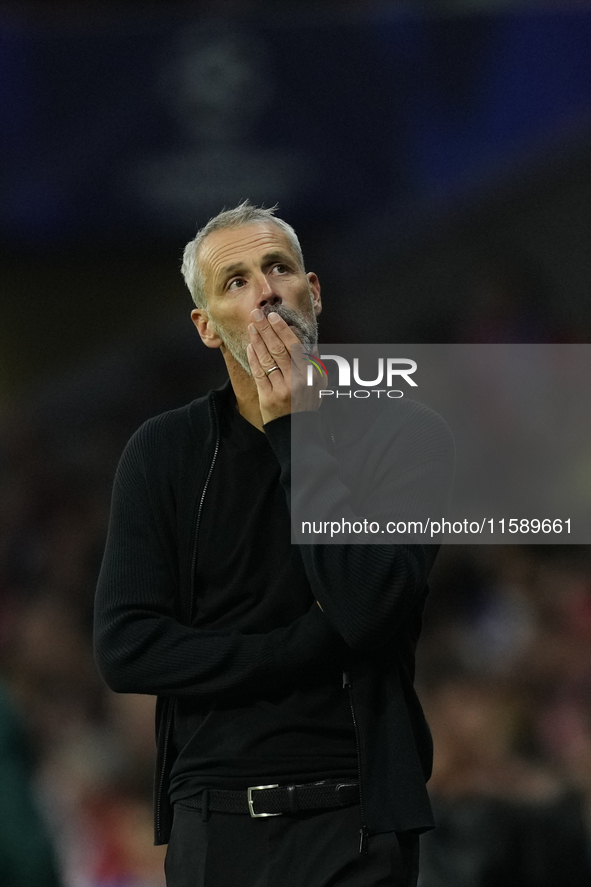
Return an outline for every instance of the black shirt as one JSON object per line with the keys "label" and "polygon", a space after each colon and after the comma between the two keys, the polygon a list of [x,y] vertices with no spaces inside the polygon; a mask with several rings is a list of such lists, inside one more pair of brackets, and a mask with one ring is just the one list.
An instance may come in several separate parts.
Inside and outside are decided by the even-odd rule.
{"label": "black shirt", "polygon": [[[184,622],[193,605],[196,546],[196,517],[220,438],[218,417],[231,387],[230,382],[183,407],[150,418],[130,437],[118,465],[114,481],[108,532],[95,601],[94,650],[100,673],[113,692],[157,695],[156,719],[155,842],[160,845],[169,839],[173,816],[168,795],[176,751],[173,740],[174,711],[179,700],[188,699],[207,711],[237,698],[263,698],[278,691],[290,692],[304,674],[321,674],[330,662],[347,670],[357,731],[363,817],[370,835],[391,831],[424,831],[434,826],[426,785],[431,767],[433,743],[413,686],[415,652],[427,590],[427,579],[437,552],[437,545],[301,545],[299,549],[313,595],[309,610],[289,625],[254,634],[191,627]],[[345,497],[352,520],[371,511],[372,501],[347,496],[347,455],[357,462],[359,426],[332,429],[339,455],[338,463],[327,447],[326,429],[320,411],[295,416],[306,429],[301,450],[291,451],[292,415],[267,422],[264,433],[281,468],[281,483],[288,502],[294,495],[290,475],[294,460],[310,467],[306,496],[312,491],[312,514],[322,514],[334,491]],[[397,411],[390,437],[392,483],[413,473],[442,487],[441,474],[453,467],[453,448],[448,427],[440,420],[438,447],[433,448],[433,412],[410,400]],[[383,432],[379,419],[365,423],[361,433],[369,438]],[[428,437],[415,434],[417,427],[427,424]]]}
{"label": "black shirt", "polygon": [[[298,547],[291,544],[289,514],[285,492],[280,483],[280,466],[265,435],[240,416],[231,393],[220,416],[221,444],[204,502],[198,541],[196,585],[198,591],[194,628],[259,634],[290,623],[308,611],[314,601]],[[204,786],[236,788],[271,782],[284,783],[312,781],[327,778],[356,778],[358,774],[354,731],[347,690],[343,689],[341,669],[332,667],[274,693],[268,691],[203,708],[189,697],[176,699],[174,740],[178,755],[173,768],[170,793],[172,802],[191,796]]]}

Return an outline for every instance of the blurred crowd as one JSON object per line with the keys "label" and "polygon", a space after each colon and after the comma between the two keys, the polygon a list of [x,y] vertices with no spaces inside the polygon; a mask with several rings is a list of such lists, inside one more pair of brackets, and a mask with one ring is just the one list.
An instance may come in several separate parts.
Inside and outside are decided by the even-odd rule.
{"label": "blurred crowd", "polygon": [[588,884],[591,873],[591,551],[585,546],[531,546],[445,547],[441,552],[427,611],[419,661],[419,689],[435,742],[434,772],[430,785],[439,828],[423,839],[422,887],[512,884],[528,887]]}

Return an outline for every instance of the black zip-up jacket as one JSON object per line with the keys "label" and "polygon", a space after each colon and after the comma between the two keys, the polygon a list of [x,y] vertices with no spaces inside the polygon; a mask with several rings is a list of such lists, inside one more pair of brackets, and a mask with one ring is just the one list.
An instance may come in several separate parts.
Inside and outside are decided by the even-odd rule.
{"label": "black zip-up jacket", "polygon": [[[115,692],[156,694],[155,844],[167,843],[172,820],[167,788],[174,755],[172,740],[175,698],[192,696],[199,704],[260,694],[286,685],[325,661],[338,662],[344,670],[344,686],[348,685],[357,741],[363,833],[428,829],[434,826],[426,786],[431,771],[432,749],[430,734],[413,687],[415,647],[420,633],[427,578],[436,554],[436,545],[301,545],[302,558],[316,602],[299,620],[262,635],[191,628],[199,593],[195,586],[197,543],[202,506],[220,445],[218,415],[230,390],[228,382],[223,388],[145,422],[128,442],[117,468],[106,547],[98,583],[95,607],[95,655],[102,677]],[[397,448],[399,460],[417,462],[438,481],[439,466],[449,458],[447,431],[443,431],[437,454],[417,457],[417,436],[407,432],[427,411],[418,404],[402,409]],[[290,501],[290,415],[268,422],[264,429],[281,466],[281,480]],[[333,457],[327,449],[320,413],[299,413],[296,420],[306,423],[307,458],[322,462],[329,475]],[[328,482],[342,503],[347,494],[335,468]]]}

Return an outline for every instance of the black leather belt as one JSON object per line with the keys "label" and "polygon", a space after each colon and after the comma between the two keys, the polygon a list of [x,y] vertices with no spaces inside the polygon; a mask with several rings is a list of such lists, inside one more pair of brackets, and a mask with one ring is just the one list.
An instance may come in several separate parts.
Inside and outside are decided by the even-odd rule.
{"label": "black leather belt", "polygon": [[249,815],[254,818],[259,818],[289,814],[295,814],[301,811],[326,809],[344,807],[359,803],[359,782],[328,783],[324,781],[317,783],[281,786],[275,784],[255,786],[239,791],[215,789],[205,789],[198,795],[182,800],[181,804],[206,812],[218,812]]}

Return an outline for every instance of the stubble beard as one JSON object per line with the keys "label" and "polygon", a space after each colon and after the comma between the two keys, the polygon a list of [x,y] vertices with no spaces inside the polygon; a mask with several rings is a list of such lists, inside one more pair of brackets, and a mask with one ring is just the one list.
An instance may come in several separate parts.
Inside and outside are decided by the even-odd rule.
{"label": "stubble beard", "polygon": [[[310,351],[317,345],[318,337],[318,324],[313,309],[313,296],[310,290],[310,303],[311,313],[309,317],[305,316],[298,312],[283,306],[266,306],[262,309],[265,316],[272,312],[276,313],[292,326],[293,331],[306,349]],[[251,378],[253,374],[247,356],[247,347],[250,341],[248,336],[243,337],[233,331],[229,330],[222,325],[210,318],[215,330],[232,356]]]}

